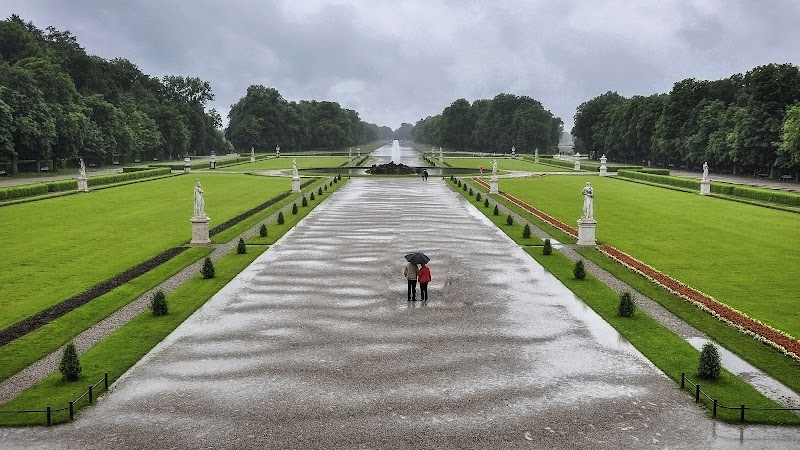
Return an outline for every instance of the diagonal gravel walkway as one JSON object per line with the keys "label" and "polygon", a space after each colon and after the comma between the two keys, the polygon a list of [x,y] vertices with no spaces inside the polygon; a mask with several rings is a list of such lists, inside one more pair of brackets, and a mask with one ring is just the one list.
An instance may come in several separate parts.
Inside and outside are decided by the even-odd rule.
{"label": "diagonal gravel walkway", "polygon": [[[76,422],[56,427],[0,431],[0,447],[23,448],[621,448],[785,448],[800,438],[797,430],[763,427],[738,428],[713,422],[678,388],[441,179],[351,179],[139,363],[94,407],[87,409]],[[433,279],[429,303],[406,303],[402,254],[423,248],[432,258]]]}

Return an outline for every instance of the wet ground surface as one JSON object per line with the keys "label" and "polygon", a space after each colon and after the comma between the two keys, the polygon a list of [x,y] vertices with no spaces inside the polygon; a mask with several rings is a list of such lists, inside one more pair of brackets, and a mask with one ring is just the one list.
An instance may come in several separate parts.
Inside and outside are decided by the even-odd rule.
{"label": "wet ground surface", "polygon": [[[50,428],[0,430],[0,448],[621,448],[788,448],[800,441],[799,430],[774,427],[738,427],[713,422],[676,386],[442,180],[357,178],[350,180],[118,381],[97,405],[84,411],[75,422]],[[433,275],[428,302],[407,302],[402,254],[420,248],[430,256]]]}

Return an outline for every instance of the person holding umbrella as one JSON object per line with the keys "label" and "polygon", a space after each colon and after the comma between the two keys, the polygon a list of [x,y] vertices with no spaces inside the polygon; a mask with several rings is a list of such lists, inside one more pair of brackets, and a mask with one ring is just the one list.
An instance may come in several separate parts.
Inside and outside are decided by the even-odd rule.
{"label": "person holding umbrella", "polygon": [[431,259],[421,252],[413,252],[405,255],[405,258],[408,262],[404,269],[404,276],[406,277],[408,284],[408,301],[416,301],[416,288],[418,272],[417,264],[425,264]]}
{"label": "person holding umbrella", "polygon": [[427,263],[422,263],[418,271],[417,275],[420,286],[421,301],[428,301],[427,285],[432,279],[430,268],[425,264]]}

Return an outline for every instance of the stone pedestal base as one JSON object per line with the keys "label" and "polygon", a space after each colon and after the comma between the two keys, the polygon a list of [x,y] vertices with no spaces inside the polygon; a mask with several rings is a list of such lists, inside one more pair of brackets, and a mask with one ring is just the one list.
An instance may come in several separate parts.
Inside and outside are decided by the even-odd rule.
{"label": "stone pedestal base", "polygon": [[711,184],[709,180],[705,180],[700,182],[700,194],[703,195],[710,195],[711,191],[710,188],[710,184]]}
{"label": "stone pedestal base", "polygon": [[250,162],[253,163],[255,162],[255,156],[251,156],[250,158]]}
{"label": "stone pedestal base", "polygon": [[608,174],[607,170],[607,166],[603,165],[601,165],[599,170],[600,172],[600,176],[607,176]]}
{"label": "stone pedestal base", "polygon": [[577,245],[582,246],[595,246],[596,244],[595,232],[597,222],[592,219],[579,219],[577,223],[578,223],[578,238]]}
{"label": "stone pedestal base", "polygon": [[191,166],[184,166],[184,173],[186,174],[190,174],[191,172]]}
{"label": "stone pedestal base", "polygon": [[88,186],[88,182],[86,177],[78,177],[77,180],[77,188],[78,192],[89,192]]}
{"label": "stone pedestal base", "polygon": [[300,180],[299,177],[293,177],[292,180],[292,192],[301,192],[300,184]]}
{"label": "stone pedestal base", "polygon": [[574,171],[579,171],[581,170],[580,165],[581,167],[581,164],[579,160],[575,160],[577,161],[574,161]]}
{"label": "stone pedestal base", "polygon": [[538,164],[539,162],[540,164],[540,159],[537,155],[536,157],[535,155],[534,162]]}
{"label": "stone pedestal base", "polygon": [[209,236],[209,228],[208,226],[210,219],[209,217],[192,217],[190,220],[192,224],[192,239],[190,243],[193,245],[209,245],[211,242]]}
{"label": "stone pedestal base", "polygon": [[439,158],[439,162],[442,166],[443,164],[443,157],[440,156]]}
{"label": "stone pedestal base", "polygon": [[490,181],[490,189],[489,193],[492,194],[498,194],[499,192],[499,182],[497,176],[493,176]]}

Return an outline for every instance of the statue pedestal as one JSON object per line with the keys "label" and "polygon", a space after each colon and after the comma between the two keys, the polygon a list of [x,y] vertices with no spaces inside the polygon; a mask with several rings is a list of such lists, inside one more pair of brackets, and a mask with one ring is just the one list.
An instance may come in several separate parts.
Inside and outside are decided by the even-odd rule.
{"label": "statue pedestal", "polygon": [[608,174],[606,165],[601,165],[599,170],[600,174],[600,176],[607,176]]}
{"label": "statue pedestal", "polygon": [[300,181],[299,177],[293,177],[292,180],[292,192],[301,192],[300,185]]}
{"label": "statue pedestal", "polygon": [[700,185],[700,194],[703,195],[710,195],[711,192],[710,185],[711,184],[710,180],[701,180]]}
{"label": "statue pedestal", "polygon": [[209,228],[208,226],[210,218],[206,216],[204,217],[192,217],[190,220],[192,224],[192,239],[190,244],[195,245],[209,245],[211,242],[209,236]]}
{"label": "statue pedestal", "polygon": [[492,176],[490,182],[490,189],[489,193],[492,194],[498,194],[499,192],[499,184],[498,177],[496,176]]}
{"label": "statue pedestal", "polygon": [[78,177],[77,180],[77,191],[80,192],[89,192],[88,186],[88,182],[86,177]]}
{"label": "statue pedestal", "polygon": [[540,164],[540,159],[538,155],[534,157],[534,162],[538,164],[539,162]]}
{"label": "statue pedestal", "polygon": [[574,163],[574,171],[579,171],[581,170],[580,166],[581,166],[580,160],[575,160]]}
{"label": "statue pedestal", "polygon": [[256,156],[252,155],[250,157],[250,162],[253,163],[255,162],[255,157]]}
{"label": "statue pedestal", "polygon": [[439,164],[442,165],[443,165],[443,158],[441,155],[439,158]]}
{"label": "statue pedestal", "polygon": [[578,237],[577,246],[595,246],[596,244],[595,234],[597,222],[592,219],[582,219],[577,220],[578,226]]}

